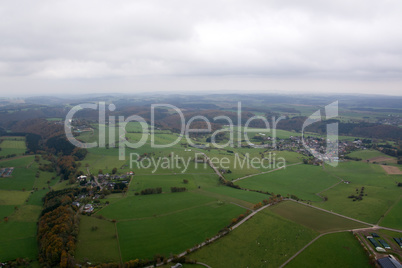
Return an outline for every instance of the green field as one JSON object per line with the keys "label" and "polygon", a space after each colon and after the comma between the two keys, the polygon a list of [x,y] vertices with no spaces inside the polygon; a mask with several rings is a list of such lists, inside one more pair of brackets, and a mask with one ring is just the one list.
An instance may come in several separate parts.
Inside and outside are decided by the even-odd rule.
{"label": "green field", "polygon": [[399,200],[390,210],[386,215],[379,223],[382,226],[399,229],[402,229],[402,199],[399,199]]}
{"label": "green field", "polygon": [[4,217],[8,217],[14,212],[15,208],[15,206],[13,205],[0,205],[0,220],[3,220]]}
{"label": "green field", "polygon": [[25,192],[19,191],[14,191],[0,190],[0,205],[20,205],[24,203],[29,196],[30,194],[30,192],[26,191]]}
{"label": "green field", "polygon": [[1,237],[0,238],[0,261],[12,260],[22,256],[26,258],[35,259],[37,255],[36,227],[36,222],[18,222],[9,220],[9,222],[0,222]]}
{"label": "green field", "polygon": [[0,137],[0,148],[1,148],[0,152],[0,156],[5,156],[13,154],[19,155],[23,155],[26,151],[25,137],[6,137],[2,136],[4,137]]}
{"label": "green field", "polygon": [[107,263],[112,262],[118,263],[120,260],[120,256],[116,231],[115,224],[109,221],[98,219],[94,217],[82,216],[80,219],[80,223],[77,247],[75,254],[75,258],[80,261],[88,260]]}
{"label": "green field", "polygon": [[[321,194],[327,196],[328,201],[314,204],[317,206],[329,210],[354,218],[371,223],[376,223],[387,210],[392,206],[402,193],[402,189],[396,186],[395,182],[402,179],[402,175],[387,175],[379,165],[370,164],[363,162],[350,161],[339,163],[338,167],[334,168],[326,166],[326,170],[331,174],[350,182],[350,184],[341,183],[335,187]],[[356,193],[357,188],[360,192],[361,187],[365,187],[364,193],[368,196],[364,196],[362,201],[353,202],[348,196]]]}
{"label": "green field", "polygon": [[379,151],[375,150],[358,150],[360,151],[355,151],[349,154],[348,155],[348,156],[353,157],[361,158],[362,160],[366,160],[377,157],[386,157],[392,159],[396,159]]}
{"label": "green field", "polygon": [[290,201],[286,201],[278,204],[274,206],[270,207],[270,210],[283,217],[293,221],[299,224],[301,224],[318,232],[323,233],[334,231],[354,229],[360,228],[369,227],[369,226],[334,215],[305,205]]}
{"label": "green field", "polygon": [[[22,257],[33,260],[37,259],[37,241],[36,237],[37,229],[37,222],[43,205],[42,200],[43,196],[49,191],[47,181],[52,180],[49,186],[56,185],[57,181],[50,178],[57,175],[55,173],[43,172],[37,178],[35,175],[38,170],[39,164],[34,161],[34,155],[30,156],[25,156],[18,158],[0,161],[0,167],[15,167],[11,177],[0,178],[0,232],[2,235],[0,239],[0,261],[7,261]],[[4,217],[9,217],[6,223]],[[38,188],[38,190],[31,190],[34,188]]]}
{"label": "green field", "polygon": [[288,220],[273,213],[272,211],[265,209],[253,217],[238,228],[234,230],[226,236],[203,248],[189,255],[189,258],[205,263],[212,267],[278,267],[306,244],[316,237],[318,233],[308,228]]}
{"label": "green field", "polygon": [[185,192],[183,193],[177,193],[161,194],[138,196],[130,196],[119,200],[110,204],[100,211],[98,213],[109,219],[123,220],[140,218],[153,217],[184,210],[194,207],[196,207],[216,202],[213,198],[193,193]]}
{"label": "green field", "polygon": [[151,258],[156,254],[160,254],[167,257],[171,254],[178,254],[195,245],[202,242],[207,238],[213,237],[220,230],[230,223],[231,219],[245,212],[245,209],[229,204],[217,205],[219,204],[210,204],[210,205],[199,207],[173,214],[161,217],[149,218],[141,220],[121,221],[117,223],[120,245],[123,261],[139,258]]}
{"label": "green field", "polygon": [[236,182],[242,188],[272,192],[285,196],[290,195],[295,195],[301,199],[315,201],[321,201],[322,199],[318,196],[316,194],[325,189],[339,182],[339,179],[323,171],[322,167],[301,164],[301,165],[292,166],[269,173],[255,176]]}
{"label": "green field", "polygon": [[368,256],[358,241],[351,232],[338,233],[328,234],[321,237],[306,249],[286,266],[290,268],[295,267],[326,267],[330,268],[347,267],[372,267],[369,262]]}

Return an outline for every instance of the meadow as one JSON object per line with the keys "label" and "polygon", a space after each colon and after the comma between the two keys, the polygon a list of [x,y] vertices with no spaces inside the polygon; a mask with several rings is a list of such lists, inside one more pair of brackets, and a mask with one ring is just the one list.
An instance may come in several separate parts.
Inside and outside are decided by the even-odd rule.
{"label": "meadow", "polygon": [[379,223],[379,225],[392,228],[401,229],[402,229],[402,212],[401,214],[402,208],[402,199],[399,199],[390,209],[385,216]]}
{"label": "meadow", "polygon": [[207,246],[204,247],[195,252],[190,254],[189,258],[205,263],[212,267],[278,267],[311,240],[319,234],[308,228],[277,215],[268,209],[264,209],[242,225],[224,237]]}
{"label": "meadow", "polygon": [[25,137],[17,137],[19,136],[14,137],[2,136],[0,140],[0,156],[5,156],[13,154],[19,155],[23,155],[26,151]]}
{"label": "meadow", "polygon": [[322,201],[322,198],[316,195],[316,194],[329,187],[339,182],[340,180],[324,171],[322,167],[300,164],[302,165],[291,166],[269,173],[255,176],[241,180],[235,183],[241,187],[247,189],[267,191],[270,193],[281,194],[282,196],[295,195],[300,199],[314,201]]}
{"label": "meadow", "polygon": [[286,266],[290,268],[295,267],[312,267],[326,267],[330,268],[347,267],[372,267],[369,262],[368,256],[358,241],[351,232],[338,233],[328,234],[321,237],[306,249]]}
{"label": "meadow", "polygon": [[20,222],[12,221],[6,222],[2,221],[4,222],[0,222],[1,237],[0,238],[0,259],[3,261],[8,260],[12,260],[22,256],[27,257],[25,258],[35,259],[37,255],[36,227],[36,222]]}
{"label": "meadow", "polygon": [[115,224],[109,221],[98,219],[94,217],[82,216],[80,219],[80,231],[79,229],[77,248],[75,252],[75,258],[80,261],[84,261],[88,260],[107,263],[111,262],[120,263],[120,255],[118,242],[116,232]]}
{"label": "meadow", "polygon": [[187,192],[181,193],[171,193],[150,195],[138,196],[128,196],[112,203],[101,210],[97,213],[109,219],[123,220],[159,216],[166,214],[188,209],[192,207],[198,207],[212,202],[216,202],[214,199],[200,194],[196,194]]}
{"label": "meadow", "polygon": [[[350,184],[341,183],[335,187],[321,193],[329,199],[325,202],[319,203],[315,203],[316,206],[329,210],[354,218],[371,223],[377,223],[390,207],[394,204],[401,194],[401,189],[396,185],[396,181],[402,179],[402,175],[387,175],[380,166],[363,162],[349,161],[340,163],[336,168],[326,166],[327,172],[344,180],[350,182]],[[354,202],[349,196],[356,193],[356,188],[360,193],[361,187],[365,187],[364,192],[363,200]]]}
{"label": "meadow", "polygon": [[273,212],[283,217],[305,226],[314,230],[321,233],[336,231],[353,229],[369,227],[369,226],[350,220],[313,208],[296,202],[289,201],[285,201],[269,208],[273,211]]}
{"label": "meadow", "polygon": [[141,220],[123,221],[118,221],[117,226],[119,237],[120,245],[123,261],[138,258],[151,258],[156,254],[160,254],[164,256],[169,256],[180,253],[193,246],[204,241],[207,238],[213,237],[220,230],[230,223],[231,219],[245,212],[245,209],[239,207],[231,204],[210,204],[208,205],[199,207],[160,217],[155,217]]}
{"label": "meadow", "polygon": [[396,159],[379,151],[375,150],[357,150],[359,151],[355,151],[348,154],[348,156],[353,157],[361,158],[363,160],[367,160],[373,158],[380,157],[384,157],[392,159]]}
{"label": "meadow", "polygon": [[[22,256],[35,261],[38,253],[36,235],[37,231],[37,223],[42,207],[42,197],[49,191],[49,187],[57,185],[58,180],[51,180],[57,174],[48,172],[39,172],[39,177],[35,176],[38,171],[39,163],[34,161],[34,155],[0,161],[0,167],[15,167],[11,177],[0,178],[0,231],[2,235],[0,238],[0,261],[12,260]],[[38,190],[33,190],[33,188],[38,188]]]}

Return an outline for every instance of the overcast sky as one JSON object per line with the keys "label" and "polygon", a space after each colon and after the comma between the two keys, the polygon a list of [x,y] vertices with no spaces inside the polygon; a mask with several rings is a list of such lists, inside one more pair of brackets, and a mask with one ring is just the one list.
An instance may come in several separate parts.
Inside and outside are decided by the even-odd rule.
{"label": "overcast sky", "polygon": [[151,1],[103,1],[99,0],[69,1],[14,0],[0,2],[0,81],[1,95],[21,94],[114,92],[184,91],[203,91],[222,92],[228,91],[305,92],[336,92],[402,95],[402,0],[345,0],[327,1],[317,0],[205,1]]}

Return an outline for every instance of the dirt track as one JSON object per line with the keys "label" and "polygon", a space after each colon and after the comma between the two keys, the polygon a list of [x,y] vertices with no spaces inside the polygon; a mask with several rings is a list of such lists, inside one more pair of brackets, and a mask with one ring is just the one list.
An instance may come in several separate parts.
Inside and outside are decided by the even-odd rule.
{"label": "dirt track", "polygon": [[399,167],[385,165],[381,165],[383,169],[388,173],[386,174],[397,175],[402,174],[402,172]]}
{"label": "dirt track", "polygon": [[378,156],[380,157],[376,157],[368,159],[368,160],[370,163],[377,162],[377,163],[380,162],[385,162],[396,163],[396,159],[390,158],[391,157],[382,156]]}

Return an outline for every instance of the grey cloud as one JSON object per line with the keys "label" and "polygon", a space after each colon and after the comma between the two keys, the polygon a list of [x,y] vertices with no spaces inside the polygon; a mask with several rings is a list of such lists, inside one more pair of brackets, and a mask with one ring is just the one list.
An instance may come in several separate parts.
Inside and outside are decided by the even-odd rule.
{"label": "grey cloud", "polygon": [[0,9],[0,76],[4,78],[15,77],[22,79],[60,79],[64,80],[113,78],[132,79],[151,75],[153,80],[160,76],[181,77],[252,76],[259,76],[271,78],[350,79],[399,80],[402,76],[402,31],[398,28],[402,23],[402,2],[397,0],[377,1],[321,1],[317,0],[297,1],[126,1],[25,1],[17,0],[3,3]]}

